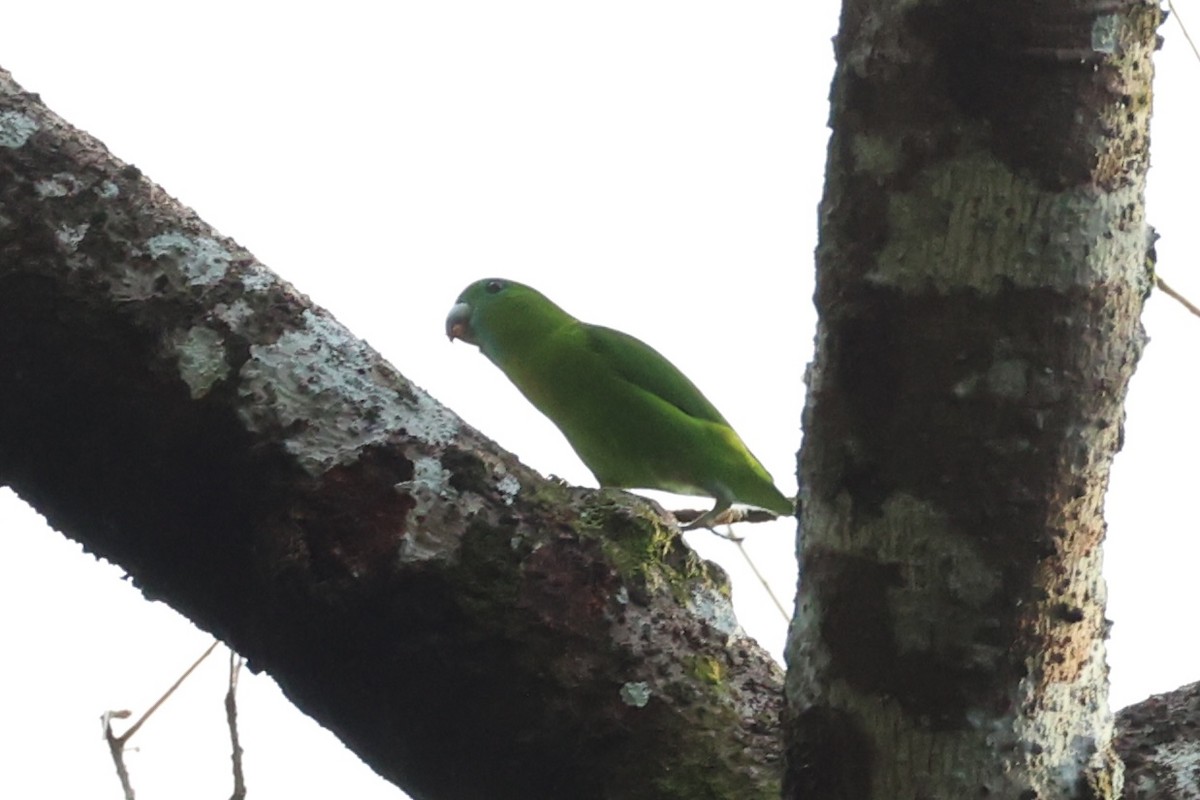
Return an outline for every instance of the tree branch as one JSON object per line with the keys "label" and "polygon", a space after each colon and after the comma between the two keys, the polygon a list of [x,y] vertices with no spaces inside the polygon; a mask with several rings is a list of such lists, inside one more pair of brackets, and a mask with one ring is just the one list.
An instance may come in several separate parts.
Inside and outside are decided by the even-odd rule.
{"label": "tree branch", "polygon": [[[273,676],[293,702],[326,725],[373,768],[417,797],[752,798],[778,795],[781,670],[736,626],[723,573],[695,557],[654,505],[623,493],[559,487],[526,468],[407,380],[323,311],[86,134],[72,128],[0,72],[0,376],[0,477],[63,532],[126,569],[149,598],[163,599]],[[412,295],[397,302],[420,302],[420,273],[412,273]]]}
{"label": "tree branch", "polygon": [[237,707],[236,696],[239,676],[245,660],[231,649],[229,665],[228,687],[224,702],[231,743],[231,756],[233,780],[233,789],[230,800],[244,800],[246,792],[243,764],[243,750],[240,744],[237,722]]}
{"label": "tree branch", "polygon": [[179,677],[129,728],[121,735],[116,735],[112,728],[112,719],[126,719],[132,714],[127,710],[105,712],[101,717],[105,736],[126,800],[133,800],[134,792],[124,759],[125,749],[131,739],[157,710],[161,707],[213,651],[220,642],[214,641]]}

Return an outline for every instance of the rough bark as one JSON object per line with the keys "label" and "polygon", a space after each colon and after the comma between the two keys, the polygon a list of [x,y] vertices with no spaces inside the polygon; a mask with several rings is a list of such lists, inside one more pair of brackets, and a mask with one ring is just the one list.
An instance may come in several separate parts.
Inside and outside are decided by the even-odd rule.
{"label": "rough bark", "polygon": [[436,403],[329,316],[88,136],[64,123],[0,71],[0,484],[10,485],[62,532],[124,567],[148,597],[164,600],[270,673],[297,705],[335,732],[373,768],[419,798],[753,798],[779,795],[781,671],[737,626],[721,572],[696,558],[650,504],[622,493],[579,490],[543,480]]}
{"label": "rough bark", "polygon": [[1125,766],[1125,783],[1123,797],[1127,800],[1200,800],[1200,683],[1193,683],[1166,694],[1153,696],[1142,702],[1121,710],[1116,717],[1117,735],[1115,746]]}
{"label": "rough bark", "polygon": [[1144,341],[1138,318],[1151,278],[1143,196],[1158,6],[1145,2],[855,0],[845,3],[838,37],[826,189],[821,208],[816,299],[820,320],[806,412],[801,474],[803,512],[799,604],[788,647],[785,796],[797,798],[1112,798],[1121,790],[1106,691],[1102,505],[1111,459],[1120,445],[1123,397]]}

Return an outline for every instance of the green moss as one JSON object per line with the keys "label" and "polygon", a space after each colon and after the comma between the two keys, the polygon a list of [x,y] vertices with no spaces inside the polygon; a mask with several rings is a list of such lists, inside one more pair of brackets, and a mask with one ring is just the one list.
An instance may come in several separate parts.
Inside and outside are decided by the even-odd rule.
{"label": "green moss", "polygon": [[595,495],[596,501],[583,507],[581,535],[596,537],[626,583],[632,586],[640,586],[651,592],[668,590],[679,603],[687,602],[692,582],[699,580],[718,584],[723,592],[728,592],[727,583],[715,579],[709,565],[684,544],[677,528],[666,523],[652,504],[633,495],[615,490],[603,490]]}

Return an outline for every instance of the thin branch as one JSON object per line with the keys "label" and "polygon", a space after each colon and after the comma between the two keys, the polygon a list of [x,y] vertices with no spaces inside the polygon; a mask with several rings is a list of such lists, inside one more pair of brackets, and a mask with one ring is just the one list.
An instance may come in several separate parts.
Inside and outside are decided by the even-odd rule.
{"label": "thin branch", "polygon": [[1170,286],[1160,277],[1156,275],[1155,280],[1156,286],[1166,294],[1174,299],[1186,308],[1189,312],[1200,318],[1200,308]]}
{"label": "thin branch", "polygon": [[736,544],[746,562],[765,590],[786,623],[790,623],[791,618],[783,605],[764,576],[760,571],[744,547],[742,538],[730,536],[730,540]]}
{"label": "thin branch", "polygon": [[1171,14],[1175,19],[1179,26],[1186,40],[1190,46],[1198,61],[1200,61],[1200,49],[1198,49],[1172,0],[1167,0],[1167,5]]}
{"label": "thin branch", "polygon": [[117,718],[123,719],[131,716],[131,712],[127,710],[105,712],[101,717],[104,730],[104,735],[121,784],[125,800],[135,800],[135,795],[123,757],[124,751],[124,740],[120,737],[115,736],[111,724],[112,719]]}
{"label": "thin branch", "polygon": [[224,701],[231,742],[231,754],[234,786],[231,800],[244,800],[246,793],[242,759],[243,751],[240,745],[237,726],[236,693],[239,675],[244,663],[244,658],[231,650],[230,657],[228,689]]}
{"label": "thin branch", "polygon": [[204,652],[140,718],[122,735],[116,736],[112,728],[112,719],[125,719],[131,716],[130,710],[108,711],[101,716],[105,736],[123,791],[125,800],[135,800],[135,795],[124,759],[125,747],[130,739],[148,719],[178,688],[200,664],[210,655],[219,642],[215,640]]}
{"label": "thin branch", "polygon": [[179,687],[190,675],[213,651],[220,642],[215,640],[193,663],[149,709],[122,735],[118,739],[123,746],[148,719]]}

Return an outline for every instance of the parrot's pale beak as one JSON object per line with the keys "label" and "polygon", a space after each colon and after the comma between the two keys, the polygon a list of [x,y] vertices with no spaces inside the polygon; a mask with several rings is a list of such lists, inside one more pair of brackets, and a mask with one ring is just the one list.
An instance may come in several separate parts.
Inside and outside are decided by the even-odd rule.
{"label": "parrot's pale beak", "polygon": [[473,343],[470,328],[471,305],[464,302],[459,302],[452,307],[446,320],[446,331],[448,338],[452,341],[457,338],[469,343]]}

